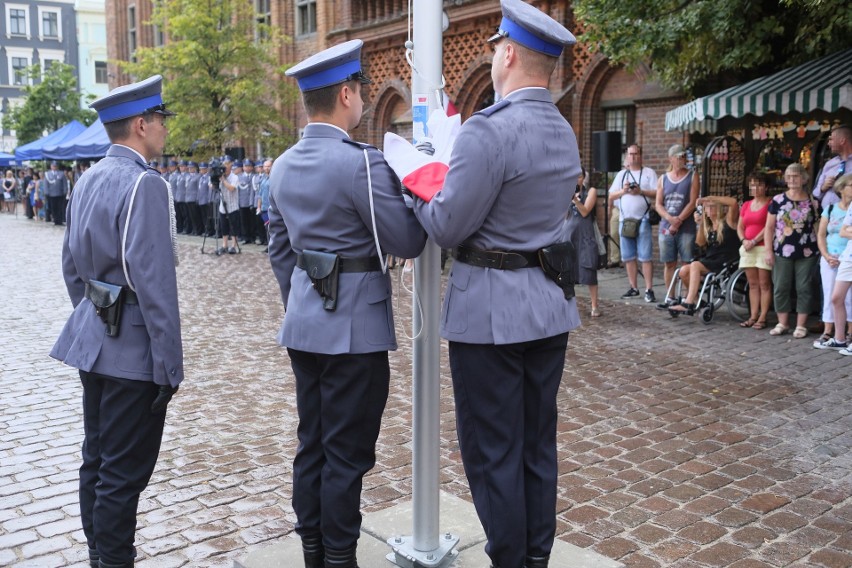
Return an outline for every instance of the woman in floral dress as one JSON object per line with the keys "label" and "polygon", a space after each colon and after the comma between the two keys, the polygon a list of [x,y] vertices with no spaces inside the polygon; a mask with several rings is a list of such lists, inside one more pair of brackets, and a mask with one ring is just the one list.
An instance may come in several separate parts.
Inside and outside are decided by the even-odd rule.
{"label": "woman in floral dress", "polygon": [[790,331],[789,315],[793,308],[791,295],[794,289],[796,296],[796,326],[792,336],[803,339],[808,333],[806,326],[807,317],[812,310],[814,297],[812,279],[819,255],[815,226],[818,221],[817,203],[804,189],[808,179],[807,171],[798,163],[793,163],[785,169],[784,179],[788,190],[774,197],[769,204],[766,226],[764,232],[764,243],[772,243],[772,247],[766,246],[766,263],[773,268],[772,278],[774,288],[773,297],[778,323],[769,333],[775,336],[784,335]]}

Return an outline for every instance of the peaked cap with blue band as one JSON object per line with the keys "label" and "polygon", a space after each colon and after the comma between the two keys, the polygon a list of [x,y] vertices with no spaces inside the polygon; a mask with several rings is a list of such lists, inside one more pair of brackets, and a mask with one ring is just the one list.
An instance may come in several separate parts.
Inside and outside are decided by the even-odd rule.
{"label": "peaked cap with blue band", "polygon": [[503,17],[497,33],[487,41],[492,42],[503,38],[507,38],[532,50],[554,57],[560,56],[565,46],[576,43],[576,39],[573,34],[555,20],[540,10],[521,0],[501,0],[501,5]]}
{"label": "peaked cap with blue band", "polygon": [[167,110],[162,100],[162,75],[155,75],[142,81],[118,87],[99,99],[91,103],[89,107],[97,111],[99,119],[104,124],[147,113],[155,112],[168,116],[172,116],[176,113]]}
{"label": "peaked cap with blue band", "polygon": [[365,84],[371,82],[361,71],[360,52],[364,42],[358,38],[329,48],[311,56],[292,67],[285,72],[286,76],[295,78],[302,92],[314,90],[334,85],[350,80],[357,79]]}

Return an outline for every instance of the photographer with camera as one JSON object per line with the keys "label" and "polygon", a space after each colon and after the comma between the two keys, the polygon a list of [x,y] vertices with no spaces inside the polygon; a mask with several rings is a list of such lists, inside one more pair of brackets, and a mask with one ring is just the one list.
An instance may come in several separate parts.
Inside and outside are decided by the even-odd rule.
{"label": "photographer with camera", "polygon": [[617,203],[620,218],[619,226],[621,257],[627,272],[630,289],[620,297],[627,299],[639,296],[638,281],[638,263],[641,262],[645,288],[644,300],[649,303],[657,301],[653,290],[653,251],[652,230],[649,212],[654,206],[654,199],[656,195],[657,175],[652,168],[642,166],[642,148],[635,144],[628,147],[627,152],[626,168],[617,174],[609,191],[611,201]]}
{"label": "photographer with camera", "polygon": [[[217,257],[226,254],[237,254],[237,240],[239,232],[240,222],[238,185],[239,181],[237,174],[232,172],[233,160],[227,155],[223,159],[222,166],[210,169],[217,170],[221,167],[221,173],[211,171],[211,184],[214,180],[214,174],[219,173],[219,192],[220,196],[219,203],[219,231],[217,237],[222,238],[222,246],[216,251]],[[233,243],[230,247],[228,245],[230,238]]]}

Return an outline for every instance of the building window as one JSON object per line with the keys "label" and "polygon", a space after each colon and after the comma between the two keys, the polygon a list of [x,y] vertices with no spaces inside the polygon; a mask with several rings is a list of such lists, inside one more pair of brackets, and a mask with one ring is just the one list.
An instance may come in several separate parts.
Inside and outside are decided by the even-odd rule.
{"label": "building window", "polygon": [[317,32],[316,9],[316,0],[296,0],[296,7],[297,23],[296,27],[298,35],[305,35]]}
{"label": "building window", "polygon": [[27,11],[25,7],[14,7],[8,6],[8,26],[9,34],[15,36],[28,36]]}
{"label": "building window", "polygon": [[95,83],[102,84],[108,83],[108,79],[107,64],[105,61],[95,61]]}
{"label": "building window", "polygon": [[264,40],[268,39],[268,32],[259,30],[259,26],[271,26],[271,0],[255,0],[256,25],[255,40]]}
{"label": "building window", "polygon": [[42,30],[42,38],[59,38],[58,13],[45,11],[41,14]]}
{"label": "building window", "polygon": [[45,59],[43,60],[42,71],[42,75],[43,75],[50,69],[53,64],[57,62],[57,60],[51,59]]}
{"label": "building window", "polygon": [[28,83],[28,79],[26,70],[29,65],[29,61],[23,57],[13,57],[11,59],[12,81],[12,85],[24,85]]}
{"label": "building window", "polygon": [[153,35],[154,47],[160,47],[165,45],[165,35],[163,30],[157,25],[153,25]]}
{"label": "building window", "polygon": [[136,11],[134,6],[130,6],[127,8],[128,20],[128,47],[131,61],[135,62],[135,52],[137,48]]}
{"label": "building window", "polygon": [[621,132],[621,139],[622,147],[627,146],[627,117],[628,113],[626,108],[618,108],[616,109],[610,109],[605,111],[605,126],[607,131],[617,131]]}

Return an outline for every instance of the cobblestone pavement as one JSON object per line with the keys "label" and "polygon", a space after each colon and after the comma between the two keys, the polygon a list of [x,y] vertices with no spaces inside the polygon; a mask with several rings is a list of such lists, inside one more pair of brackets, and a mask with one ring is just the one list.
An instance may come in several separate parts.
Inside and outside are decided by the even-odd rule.
{"label": "cobblestone pavement", "polygon": [[[686,316],[673,320],[641,301],[616,300],[625,281],[622,271],[602,271],[603,315],[572,334],[560,397],[558,538],[619,560],[629,567],[711,567],[852,566],[852,437],[850,364],[834,352],[812,350],[810,342],[740,328],[721,312],[709,326]],[[139,567],[221,567],[292,532],[290,464],[295,450],[295,390],[285,352],[273,342],[282,314],[278,291],[260,246],[247,246],[240,256],[199,255],[200,240],[181,237],[179,275],[187,378],[170,407],[161,455],[152,482],[141,498],[137,542]],[[85,566],[76,490],[81,437],[81,390],[76,373],[46,356],[71,308],[59,273],[62,229],[3,214],[0,218],[0,324],[4,342],[0,358],[0,566]],[[363,508],[368,513],[411,498],[410,346],[400,333],[402,348],[391,356],[392,386],[379,443],[377,467],[365,478]],[[457,446],[448,368],[443,360],[441,472],[442,489],[469,500]],[[400,331],[411,326],[406,295],[399,301]]]}

